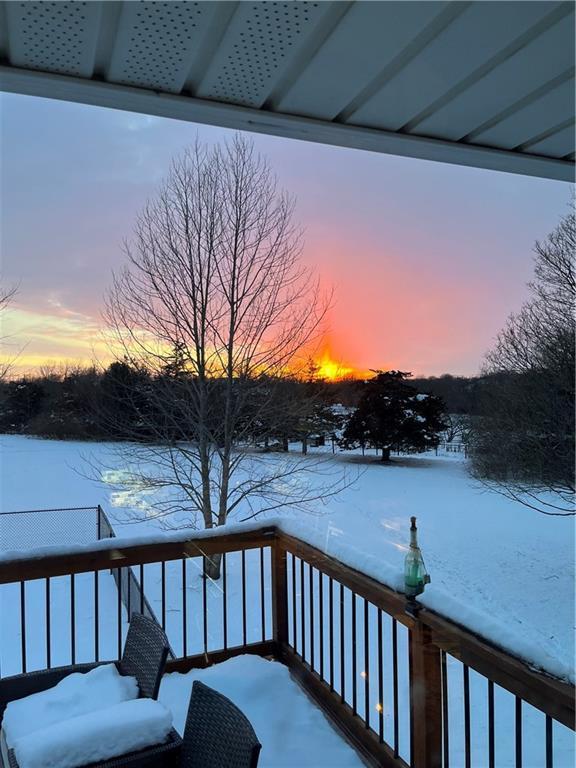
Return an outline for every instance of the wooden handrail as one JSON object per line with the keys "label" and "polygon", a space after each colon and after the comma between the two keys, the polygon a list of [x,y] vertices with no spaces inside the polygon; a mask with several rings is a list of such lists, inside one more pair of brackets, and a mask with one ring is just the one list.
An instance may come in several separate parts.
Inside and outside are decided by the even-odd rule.
{"label": "wooden handrail", "polygon": [[108,539],[103,542],[106,546],[93,550],[78,551],[71,554],[42,554],[27,560],[20,556],[12,560],[0,560],[0,584],[47,577],[52,577],[144,564],[180,559],[184,557],[196,557],[250,549],[273,545],[276,537],[276,527],[268,526],[260,529],[212,536],[191,537],[182,541],[159,541],[142,544],[122,544],[122,539]]}

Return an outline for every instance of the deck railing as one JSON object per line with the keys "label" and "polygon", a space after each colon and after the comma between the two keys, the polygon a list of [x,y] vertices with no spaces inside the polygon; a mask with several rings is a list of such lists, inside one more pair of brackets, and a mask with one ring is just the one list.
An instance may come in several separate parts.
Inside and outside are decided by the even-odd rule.
{"label": "deck railing", "polygon": [[[574,729],[574,687],[530,669],[526,664],[435,613],[423,608],[416,617],[406,613],[406,599],[401,595],[308,544],[269,526],[256,530],[135,545],[111,540],[108,548],[0,562],[1,599],[9,611],[1,617],[1,638],[8,651],[0,647],[1,675],[73,662],[117,658],[121,651],[129,614],[111,574],[131,566],[140,586],[140,611],[148,600],[170,640],[175,658],[168,663],[169,672],[203,667],[246,652],[274,658],[288,665],[294,676],[370,764],[393,767],[434,768],[497,766],[505,760],[498,725],[502,711],[511,704],[512,765],[531,767],[533,750],[538,750],[546,767],[558,766],[554,746],[560,729]],[[221,577],[217,582],[203,577],[209,559],[222,554]],[[80,619],[77,606],[80,594],[91,610]],[[57,609],[59,618],[56,627],[52,615]],[[536,726],[532,707],[541,721]]]}

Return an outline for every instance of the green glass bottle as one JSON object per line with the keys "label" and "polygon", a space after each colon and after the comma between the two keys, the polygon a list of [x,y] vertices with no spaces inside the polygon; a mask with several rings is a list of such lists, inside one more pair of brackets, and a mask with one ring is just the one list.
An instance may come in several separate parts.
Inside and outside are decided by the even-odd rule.
{"label": "green glass bottle", "polygon": [[407,597],[413,598],[420,594],[424,591],[425,584],[430,583],[430,577],[427,572],[424,562],[417,540],[417,536],[416,517],[411,517],[410,538],[410,547],[405,558],[405,570],[404,574],[405,582],[405,593]]}

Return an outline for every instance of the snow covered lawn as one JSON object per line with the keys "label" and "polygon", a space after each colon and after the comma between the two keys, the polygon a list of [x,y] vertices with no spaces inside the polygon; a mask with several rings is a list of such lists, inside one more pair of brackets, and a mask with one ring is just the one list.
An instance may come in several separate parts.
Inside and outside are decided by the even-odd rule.
{"label": "snow covered lawn", "polygon": [[[400,588],[410,515],[418,516],[421,544],[432,579],[422,601],[539,667],[574,681],[574,525],[571,519],[545,517],[484,489],[468,477],[462,455],[397,457],[391,466],[381,466],[374,458],[346,455],[333,457],[333,471],[354,465],[363,470],[356,484],[313,515],[286,509],[279,518],[259,517],[251,526],[272,522],[392,587]],[[119,493],[105,483],[87,479],[83,457],[92,455],[106,465],[115,459],[110,444],[66,443],[0,436],[0,510],[103,504],[120,538],[165,535],[158,521],[147,515],[154,497]],[[297,705],[292,693],[276,703],[276,675],[293,687],[284,668],[252,657],[186,675],[168,675],[163,685],[164,696],[174,696],[176,722],[183,719],[192,682],[196,675],[231,697],[247,713],[264,742],[257,720],[266,716],[282,736],[282,751],[265,758],[264,765],[345,765],[358,763],[339,762],[341,744],[319,711],[305,699]],[[185,565],[187,619],[184,624],[181,560],[166,563],[166,629],[175,652],[190,654],[203,652],[203,589],[199,558],[190,558]],[[329,762],[268,762],[306,743],[301,737],[287,747],[287,721],[301,722],[310,708],[337,741],[336,754]],[[3,675],[20,670],[19,584],[0,587],[0,662]],[[65,577],[52,579],[53,621],[52,664],[70,663],[70,584]],[[94,658],[93,573],[76,576],[76,625],[78,661]],[[451,765],[464,765],[463,684],[461,663],[448,657]],[[486,679],[470,672],[473,765],[487,764]],[[107,572],[100,573],[100,658],[115,658],[117,632],[115,584]],[[514,697],[496,686],[496,742],[499,765],[514,766]],[[246,553],[247,642],[261,640],[259,558],[255,551]],[[228,641],[231,646],[242,642],[240,555],[228,554]],[[544,765],[544,716],[526,704],[523,710],[523,742],[526,766]],[[407,640],[399,627],[400,755],[408,759]],[[222,586],[216,582],[207,584],[207,649],[222,648]],[[555,765],[563,768],[574,764],[573,734],[556,723],[554,730]],[[152,563],[145,568],[145,595],[159,617],[162,604],[160,566]],[[27,620],[44,619],[44,585],[42,580],[26,584]],[[45,639],[41,628],[27,635],[29,669],[45,666]],[[269,551],[264,551],[266,639],[270,637]],[[390,690],[384,690],[384,734],[389,743],[393,726]],[[374,665],[374,618],[370,618],[370,660]],[[369,708],[372,728],[379,703],[374,699]],[[137,509],[141,522],[127,523],[127,515]],[[349,703],[351,665],[347,663],[346,698]],[[346,621],[346,649],[350,649],[350,625]],[[282,461],[282,455],[270,454],[265,461]],[[350,617],[350,596],[346,597],[346,617]],[[385,669],[385,683],[389,687],[391,672]],[[358,714],[365,716],[361,695]],[[356,663],[361,678],[361,652]],[[367,679],[374,679],[375,671],[369,668]],[[261,704],[273,695],[275,704]],[[172,679],[182,684],[173,689]],[[358,679],[360,692],[365,681]]]}
{"label": "snow covered lawn", "polygon": [[262,746],[259,768],[360,768],[364,765],[356,753],[340,736],[322,713],[292,679],[287,668],[281,664],[254,656],[244,655],[203,670],[196,670],[186,674],[174,673],[163,677],[159,698],[172,712],[176,729],[182,734],[184,727],[193,681],[200,680],[229,698],[243,711],[250,721]]}
{"label": "snow covered lawn", "polygon": [[[335,469],[357,462],[364,470],[356,483],[311,516],[291,509],[282,513],[286,529],[392,586],[400,586],[410,515],[418,516],[421,544],[432,582],[422,600],[426,604],[556,675],[574,681],[574,520],[547,517],[482,488],[467,475],[464,460],[457,454],[443,458],[430,455],[397,458],[391,466],[382,466],[376,461],[346,454],[335,458]],[[0,510],[9,510],[102,504],[119,535],[133,536],[160,530],[159,521],[146,518],[147,498],[130,500],[142,504],[142,523],[126,524],[125,497],[82,475],[88,470],[81,457],[91,455],[109,464],[112,460],[111,445],[48,441],[3,435],[0,439]],[[279,460],[275,453],[268,460]]]}

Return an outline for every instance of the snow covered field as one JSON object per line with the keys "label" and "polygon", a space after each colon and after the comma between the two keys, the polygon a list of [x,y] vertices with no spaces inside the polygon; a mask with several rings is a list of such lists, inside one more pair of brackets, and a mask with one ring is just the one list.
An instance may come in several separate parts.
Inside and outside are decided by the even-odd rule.
{"label": "snow covered field", "polygon": [[[381,466],[367,455],[359,481],[312,515],[286,509],[282,516],[290,530],[394,587],[400,585],[410,514],[418,517],[421,546],[432,581],[421,601],[558,676],[574,681],[574,521],[569,518],[550,518],[523,507],[481,487],[468,477],[462,457],[457,454],[448,457],[420,456],[399,458],[390,466]],[[4,435],[0,439],[0,509],[4,511],[65,506],[87,506],[101,503],[113,522],[117,535],[133,536],[160,530],[158,520],[144,519],[140,524],[126,523],[127,510],[123,508],[124,498],[103,484],[86,478],[87,467],[82,458],[91,455],[107,464],[113,460],[110,445],[47,441]],[[341,463],[361,462],[360,457],[345,455],[335,458]]]}

